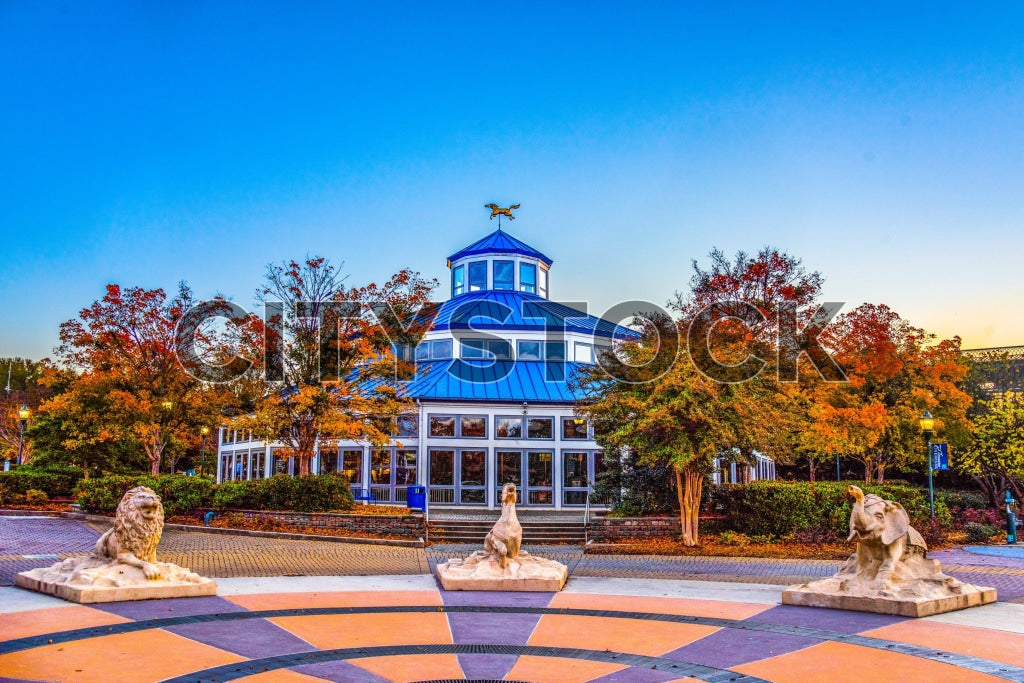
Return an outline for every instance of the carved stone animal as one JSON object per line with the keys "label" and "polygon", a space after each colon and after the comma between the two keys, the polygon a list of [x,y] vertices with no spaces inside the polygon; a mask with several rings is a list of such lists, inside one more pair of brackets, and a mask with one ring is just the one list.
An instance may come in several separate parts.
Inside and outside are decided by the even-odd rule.
{"label": "carved stone animal", "polygon": [[485,205],[485,208],[491,209],[490,219],[494,219],[497,216],[505,216],[510,220],[514,220],[515,218],[512,214],[512,210],[520,208],[520,204],[515,204],[505,208],[501,208],[496,204],[493,203]]}
{"label": "carved stone animal", "polygon": [[522,540],[522,528],[516,516],[515,505],[517,496],[515,483],[504,484],[501,494],[502,512],[498,520],[484,538],[484,549],[487,554],[497,560],[502,570],[506,567],[509,560],[518,556]]}
{"label": "carved stone animal", "polygon": [[103,534],[95,546],[94,555],[139,568],[143,571],[147,579],[156,579],[160,577],[160,571],[156,564],[156,550],[161,537],[164,520],[164,512],[159,498],[153,490],[143,486],[129,489],[122,498],[116,510],[114,527]]}
{"label": "carved stone animal", "polygon": [[874,494],[865,495],[859,487],[849,486],[847,490],[855,502],[851,512],[849,540],[857,540],[857,573],[861,579],[873,580],[879,585],[888,585],[892,580],[892,574],[899,564],[914,556],[925,557],[927,549],[924,539],[910,524],[909,516],[900,503],[885,500]]}

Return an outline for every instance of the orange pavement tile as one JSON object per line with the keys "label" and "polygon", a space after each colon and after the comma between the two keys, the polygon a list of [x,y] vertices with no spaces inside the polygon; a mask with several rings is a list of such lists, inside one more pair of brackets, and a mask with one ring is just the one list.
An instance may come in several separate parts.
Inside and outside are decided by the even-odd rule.
{"label": "orange pavement tile", "polygon": [[1013,665],[1024,668],[1024,634],[1006,632],[977,627],[948,624],[934,621],[916,620],[909,620],[904,622],[862,633],[861,635],[928,647]]}
{"label": "orange pavement tile", "polygon": [[759,677],[779,683],[805,683],[809,681],[828,681],[832,683],[859,683],[884,680],[925,681],[932,683],[996,683],[1004,679],[943,663],[888,651],[841,643],[827,642],[794,652],[734,667],[734,671]]}
{"label": "orange pavement tile", "polygon": [[557,593],[549,605],[554,608],[597,609],[683,615],[741,620],[751,617],[775,606],[773,605],[683,598],[565,593]]}
{"label": "orange pavement tile", "polygon": [[350,663],[395,683],[408,683],[414,681],[462,679],[465,677],[455,654],[442,654],[440,655],[412,655],[365,658],[346,660]]}
{"label": "orange pavement tile", "polygon": [[507,675],[505,679],[527,681],[534,683],[582,683],[628,668],[622,665],[585,660],[524,655],[520,657]]}
{"label": "orange pavement tile", "polygon": [[543,615],[539,621],[528,641],[528,645],[575,648],[582,647],[593,650],[606,650],[656,656],[669,652],[717,631],[717,627],[688,624],[634,620],[620,618],[559,615]]}
{"label": "orange pavement tile", "polygon": [[395,606],[412,605],[441,605],[442,601],[437,591],[338,591],[330,592],[258,594],[226,596],[226,599],[250,610],[296,609],[327,607]]}
{"label": "orange pavement tile", "polygon": [[235,683],[324,683],[325,679],[308,675],[285,669],[278,669],[280,670],[269,671],[244,677],[243,678],[233,679]]}
{"label": "orange pavement tile", "polygon": [[0,674],[14,678],[81,683],[144,683],[148,681],[157,681],[207,668],[242,661],[246,658],[158,629],[118,634],[44,646],[0,656]]}
{"label": "orange pavement tile", "polygon": [[77,606],[51,608],[4,614],[0,619],[3,625],[0,629],[0,639],[9,640],[89,627],[102,626],[126,622],[132,620],[86,606],[76,605]]}
{"label": "orange pavement tile", "polygon": [[416,644],[449,644],[453,642],[447,618],[443,613],[420,613],[416,614],[368,614],[278,617],[269,620],[320,649],[349,648],[353,647]]}

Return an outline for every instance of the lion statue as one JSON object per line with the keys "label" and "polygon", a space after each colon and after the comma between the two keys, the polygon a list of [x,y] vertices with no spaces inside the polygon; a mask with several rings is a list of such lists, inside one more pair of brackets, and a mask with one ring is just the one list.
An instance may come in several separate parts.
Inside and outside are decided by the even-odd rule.
{"label": "lion statue", "polygon": [[156,550],[162,534],[164,519],[163,507],[157,494],[148,487],[138,486],[127,491],[117,506],[114,527],[103,534],[97,543],[93,551],[95,555],[139,568],[143,571],[147,579],[156,579],[160,577],[160,570],[156,564]]}

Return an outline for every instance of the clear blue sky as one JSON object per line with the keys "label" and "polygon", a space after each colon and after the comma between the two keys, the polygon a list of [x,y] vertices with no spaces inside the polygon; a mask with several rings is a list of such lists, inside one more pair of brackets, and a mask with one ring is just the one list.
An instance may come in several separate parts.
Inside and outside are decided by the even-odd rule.
{"label": "clear blue sky", "polygon": [[1024,344],[1024,3],[626,3],[154,2],[150,3],[0,2],[0,355],[50,355],[60,323],[102,295],[106,282],[172,289],[184,278],[201,297],[224,294],[247,306],[268,262],[318,253],[346,263],[352,284],[381,278],[407,265],[448,283],[444,257],[493,229],[483,203],[523,204],[510,232],[553,257],[552,296],[591,302],[597,312],[624,298],[663,302],[689,282],[690,262],[717,246],[729,252],[778,245],[825,275],[828,300],[887,303],[910,321],[945,336],[961,334],[967,347]]}

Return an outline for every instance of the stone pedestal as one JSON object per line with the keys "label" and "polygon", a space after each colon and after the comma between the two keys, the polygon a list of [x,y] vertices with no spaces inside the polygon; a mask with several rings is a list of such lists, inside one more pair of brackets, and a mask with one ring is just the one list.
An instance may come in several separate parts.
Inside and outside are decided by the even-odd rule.
{"label": "stone pedestal", "polygon": [[20,573],[15,576],[15,586],[55,596],[71,602],[84,604],[165,598],[191,597],[216,595],[217,583],[176,565],[162,562],[153,563],[160,573],[160,579],[147,579],[141,568],[98,558],[93,555],[69,559],[46,568],[40,568]]}
{"label": "stone pedestal", "polygon": [[487,552],[479,551],[464,559],[453,559],[437,566],[437,575],[445,590],[488,591],[556,592],[561,590],[567,581],[568,569],[564,564],[544,558],[535,557],[521,550],[516,557],[508,560],[506,567],[502,568],[497,560],[488,558]]}
{"label": "stone pedestal", "polygon": [[995,588],[978,587],[968,584],[960,584],[964,589],[960,594],[934,598],[924,597],[902,597],[879,594],[874,596],[844,594],[833,592],[824,592],[814,584],[824,583],[821,581],[788,588],[782,592],[782,604],[871,612],[906,617],[923,617],[995,602],[997,598]]}

